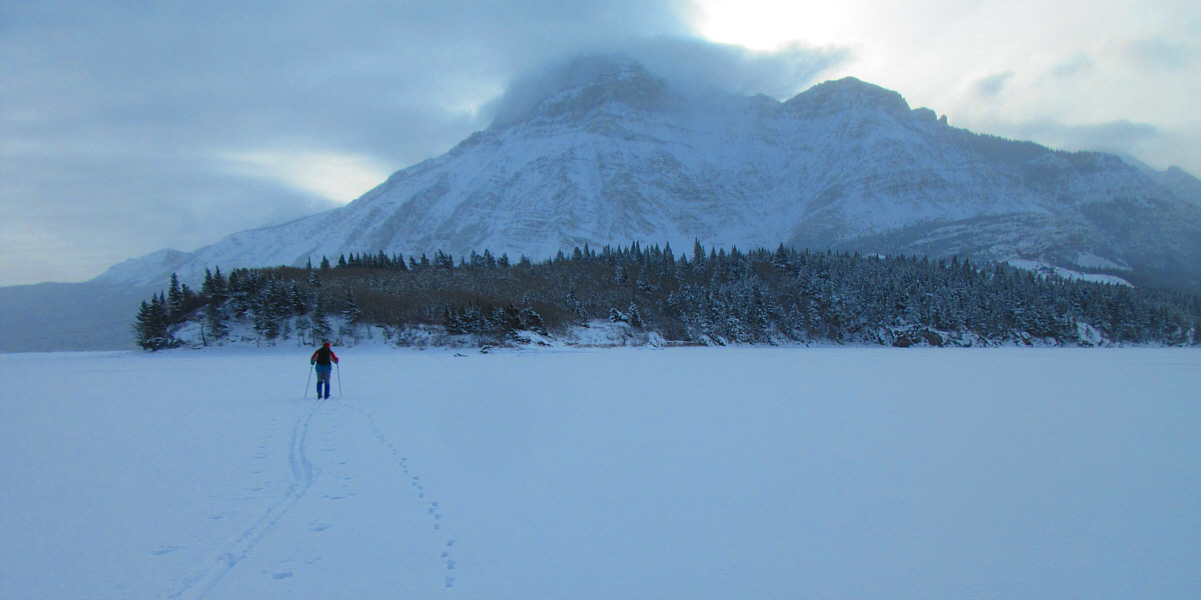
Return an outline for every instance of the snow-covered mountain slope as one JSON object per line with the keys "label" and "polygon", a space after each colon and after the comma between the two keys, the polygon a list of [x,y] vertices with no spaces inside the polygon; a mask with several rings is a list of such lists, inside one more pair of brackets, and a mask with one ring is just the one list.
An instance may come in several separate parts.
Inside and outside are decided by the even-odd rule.
{"label": "snow-covered mountain slope", "polygon": [[1058,152],[1032,143],[1010,141],[953,128],[927,108],[910,109],[900,94],[851,78],[820,84],[783,103],[770,98],[680,92],[632,61],[608,58],[578,61],[546,81],[547,92],[524,105],[506,109],[492,126],[467,138],[448,153],[403,170],[347,206],[286,224],[234,234],[214,245],[183,255],[157,254],[114,267],[101,280],[147,282],[173,271],[194,279],[208,267],[294,265],[351,252],[422,254],[440,250],[461,256],[474,250],[542,258],[576,245],[626,244],[634,240],[688,248],[695,238],[710,246],[775,246],[782,242],[796,247],[1039,261],[1080,271],[1117,273],[1135,283],[1166,283],[1201,288],[1201,208],[1112,154]]}

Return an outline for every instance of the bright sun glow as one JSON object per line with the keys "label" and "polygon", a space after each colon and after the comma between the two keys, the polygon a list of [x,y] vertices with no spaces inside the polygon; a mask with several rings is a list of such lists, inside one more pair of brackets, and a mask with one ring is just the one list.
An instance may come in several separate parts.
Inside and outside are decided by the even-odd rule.
{"label": "bright sun glow", "polygon": [[697,26],[700,35],[717,42],[740,45],[757,50],[774,50],[787,43],[800,40],[813,44],[823,45],[838,41],[846,18],[843,4],[831,2],[782,2],[778,0],[697,0],[702,15]]}
{"label": "bright sun glow", "polygon": [[294,153],[275,151],[260,151],[226,154],[221,157],[233,162],[235,171],[248,175],[276,180],[293,188],[314,193],[333,201],[345,203],[353,200],[385,180],[393,170],[381,160],[370,156],[332,153]]}
{"label": "bright sun glow", "polygon": [[[768,52],[796,42],[803,46],[835,47],[849,52],[849,59],[820,75],[831,79],[850,75],[902,93],[912,106],[927,106],[949,117],[953,125],[987,133],[1037,141],[1067,149],[1122,150],[1163,169],[1174,163],[1200,173],[1201,124],[1193,107],[1201,90],[1201,14],[1189,0],[1059,0],[1049,3],[1038,0],[911,0],[903,3],[880,0],[847,0],[836,2],[769,0],[694,0],[693,27],[704,39]],[[1143,138],[1100,137],[1089,133],[1120,129],[1122,123],[1140,124]]]}

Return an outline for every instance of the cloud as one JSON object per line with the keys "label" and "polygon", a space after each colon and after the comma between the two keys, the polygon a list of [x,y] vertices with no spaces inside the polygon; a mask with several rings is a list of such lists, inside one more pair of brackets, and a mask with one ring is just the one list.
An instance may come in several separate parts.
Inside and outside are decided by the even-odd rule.
{"label": "cloud", "polygon": [[5,268],[0,285],[55,279],[78,280],[93,276],[114,262],[169,246],[188,251],[232,232],[303,216],[347,201],[382,181],[389,172],[439,154],[489,122],[495,101],[519,75],[578,56],[623,50],[672,80],[748,93],[793,94],[828,66],[846,58],[844,51],[794,46],[767,53],[692,39],[692,4],[684,0],[508,0],[481,2],[470,0],[366,0],[350,3],[295,1],[169,3],[44,1],[0,4],[0,211],[20,220],[21,244],[0,243],[0,264],[22,264],[22,273]]}
{"label": "cloud", "polygon": [[644,64],[650,71],[681,87],[714,88],[741,94],[764,94],[783,100],[791,97],[813,84],[821,73],[847,62],[853,56],[848,49],[836,46],[814,47],[795,42],[771,51],[757,51],[734,45],[709,42],[703,40],[659,37],[648,40],[640,40],[631,45],[627,51],[630,56]]}
{"label": "cloud", "polygon": [[144,156],[133,162],[122,156],[109,157],[91,155],[56,157],[52,162],[38,156],[8,157],[1,161],[7,176],[0,178],[0,198],[5,198],[5,217],[0,224],[0,272],[15,282],[79,279],[94,275],[130,256],[132,249],[199,246],[212,241],[211,237],[263,224],[283,221],[338,206],[320,195],[291,189],[268,179],[234,173],[222,161]]}
{"label": "cloud", "polygon": [[1091,72],[1096,67],[1096,62],[1092,57],[1085,53],[1079,53],[1069,59],[1052,67],[1050,73],[1057,78],[1067,78]]}
{"label": "cloud", "polygon": [[600,71],[625,69],[637,63],[654,76],[663,79],[677,93],[704,95],[717,91],[747,95],[763,93],[781,99],[789,98],[811,85],[820,74],[847,60],[850,52],[838,47],[813,48],[795,44],[773,51],[754,51],[743,47],[689,38],[659,36],[654,38],[631,40],[606,52],[584,55],[533,69],[514,79],[503,94],[485,106],[482,113],[503,123],[520,118],[550,95],[593,78]]}
{"label": "cloud", "polygon": [[1007,82],[1014,77],[1015,73],[1012,70],[988,76],[977,81],[973,85],[974,91],[978,96],[986,98],[991,98],[996,96],[1003,91]]}
{"label": "cloud", "polygon": [[231,172],[257,177],[276,180],[287,186],[338,202],[344,203],[355,199],[367,189],[374,187],[382,182],[393,172],[380,159],[366,155],[277,151],[258,151],[243,153],[231,153],[224,157],[231,162]]}
{"label": "cloud", "polygon": [[1128,41],[1123,46],[1122,51],[1126,58],[1140,67],[1147,69],[1181,69],[1201,53],[1183,43],[1177,42],[1162,36],[1145,36]]}
{"label": "cloud", "polygon": [[512,77],[550,59],[621,45],[628,40],[661,35],[688,35],[687,5],[675,0],[491,1],[450,0],[397,2],[387,0],[335,3],[311,1],[164,3],[121,1],[73,2],[49,0],[0,4],[0,210],[6,214],[6,236],[0,244],[0,285],[90,278],[117,261],[170,246],[188,251],[233,232],[321,211],[371,188],[391,171],[438,154],[488,122],[480,107],[503,91]]}

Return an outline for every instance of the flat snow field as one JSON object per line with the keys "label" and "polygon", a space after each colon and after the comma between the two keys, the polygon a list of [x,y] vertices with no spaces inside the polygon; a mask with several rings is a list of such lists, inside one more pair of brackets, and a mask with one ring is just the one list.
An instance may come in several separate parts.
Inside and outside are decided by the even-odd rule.
{"label": "flat snow field", "polygon": [[723,348],[461,351],[341,348],[341,394],[325,402],[303,397],[309,349],[281,347],[156,353],[0,354],[0,599],[261,598],[715,599],[720,598],[1201,598],[1201,351],[1182,349],[1033,349]]}

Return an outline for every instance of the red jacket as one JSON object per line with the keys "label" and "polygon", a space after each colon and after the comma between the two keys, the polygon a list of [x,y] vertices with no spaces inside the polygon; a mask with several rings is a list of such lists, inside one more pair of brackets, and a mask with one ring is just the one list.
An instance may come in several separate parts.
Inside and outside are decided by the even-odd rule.
{"label": "red jacket", "polygon": [[[323,347],[314,352],[310,360],[311,363],[315,363],[321,365],[328,365],[332,362],[337,364],[339,362],[338,358],[330,348]],[[328,353],[328,356],[322,356],[323,353]]]}

